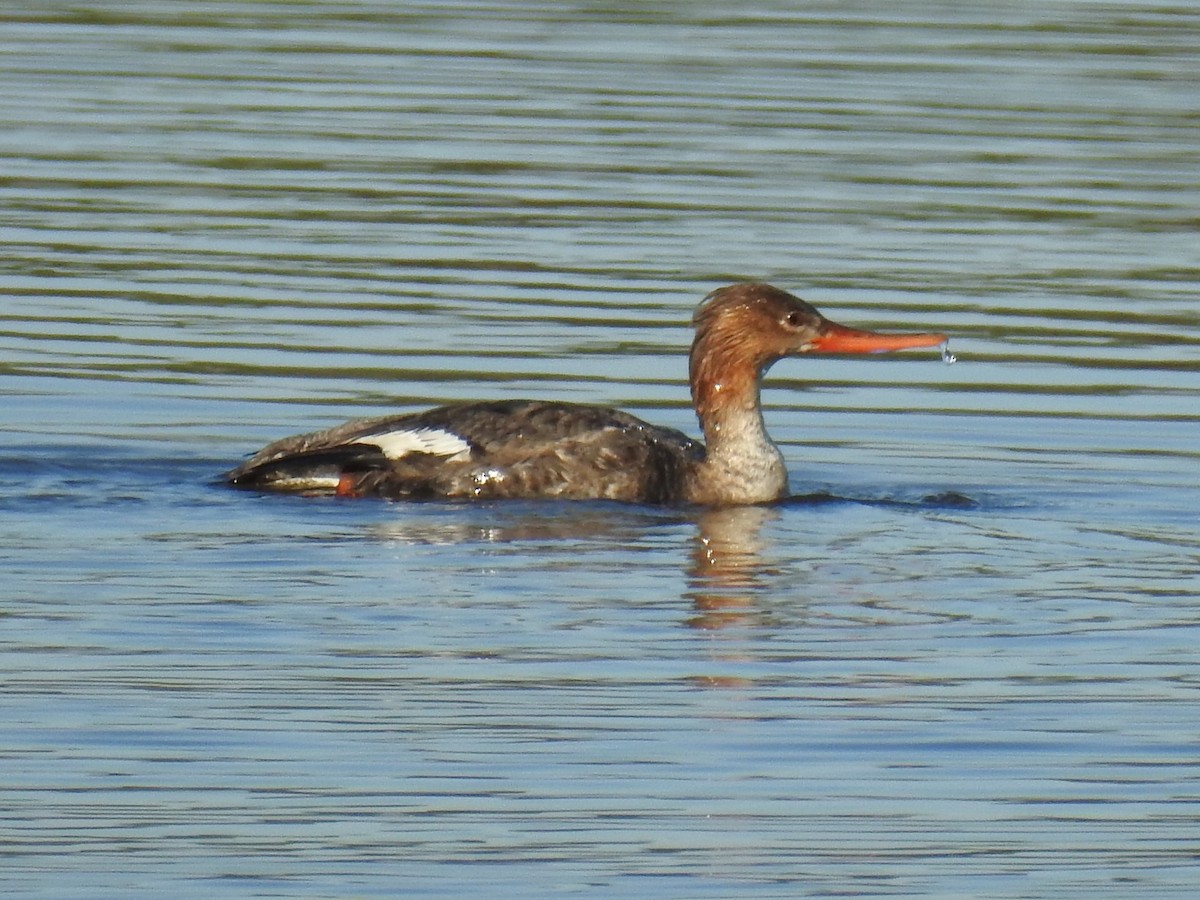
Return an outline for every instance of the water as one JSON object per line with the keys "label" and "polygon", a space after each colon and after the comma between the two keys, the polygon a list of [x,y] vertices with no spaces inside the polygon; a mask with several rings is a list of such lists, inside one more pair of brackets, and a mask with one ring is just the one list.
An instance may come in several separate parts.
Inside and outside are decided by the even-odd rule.
{"label": "water", "polygon": [[[0,884],[13,896],[564,896],[1191,896],[1199,885],[1197,422],[1200,13],[1180,3],[663,4],[659,7],[346,3],[9,3],[0,15],[0,284],[0,558],[5,576],[0,665]],[[795,499],[770,509],[702,512],[595,504],[404,505],[260,496],[222,489],[213,478],[267,440],[349,418],[470,397],[528,396],[616,404],[663,424],[694,431],[683,382],[690,310],[709,289],[742,277],[773,281],[853,326],[949,332],[959,364],[942,366],[934,352],[780,362],[765,396],[769,426],[787,457]]]}

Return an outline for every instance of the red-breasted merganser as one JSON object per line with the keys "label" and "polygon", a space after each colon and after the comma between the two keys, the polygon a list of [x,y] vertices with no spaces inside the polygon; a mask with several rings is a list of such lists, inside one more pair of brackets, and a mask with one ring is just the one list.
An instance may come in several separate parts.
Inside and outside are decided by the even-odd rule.
{"label": "red-breasted merganser", "polygon": [[883,334],[853,329],[831,322],[802,299],[763,283],[739,283],[716,290],[701,302],[694,315],[695,336],[690,353],[691,393],[705,443],[610,408],[569,403],[516,400],[454,404],[416,413],[355,420],[328,430],[276,440],[225,476],[230,484],[251,489],[360,496],[479,499],[516,498],[606,499],[645,503],[689,503],[722,506],[770,502],[786,496],[787,474],[783,457],[766,432],[760,404],[761,377],[779,358],[806,353],[869,353],[941,345],[948,339],[942,334]]}

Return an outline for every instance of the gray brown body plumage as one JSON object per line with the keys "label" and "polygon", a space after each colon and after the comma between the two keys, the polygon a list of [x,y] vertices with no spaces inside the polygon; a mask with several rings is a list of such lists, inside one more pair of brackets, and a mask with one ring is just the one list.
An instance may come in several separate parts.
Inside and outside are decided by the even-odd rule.
{"label": "gray brown body plumage", "polygon": [[[607,499],[659,503],[679,499],[686,470],[703,459],[704,446],[675,430],[654,426],[619,410],[567,403],[516,400],[448,405],[417,413],[354,420],[327,430],[283,439],[271,444],[226,476],[231,483],[245,488],[322,492],[339,488],[344,493],[402,498],[518,498]],[[405,430],[453,433],[470,446],[463,459],[413,451],[393,460],[368,439]],[[594,477],[580,478],[581,471]]]}

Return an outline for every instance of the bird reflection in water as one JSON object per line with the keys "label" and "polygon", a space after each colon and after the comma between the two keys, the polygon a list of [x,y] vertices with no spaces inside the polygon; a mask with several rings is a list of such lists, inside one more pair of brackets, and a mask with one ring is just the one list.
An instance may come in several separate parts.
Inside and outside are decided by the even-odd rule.
{"label": "bird reflection in water", "polygon": [[762,527],[780,516],[779,509],[768,506],[739,506],[705,510],[698,518],[687,596],[692,602],[695,613],[687,623],[698,629],[715,630],[757,621],[763,610],[756,599],[764,587],[764,577],[770,572],[763,558]]}
{"label": "bird reflection in water", "polygon": [[[771,554],[763,554],[769,542],[762,534],[764,527],[782,514],[779,506],[757,505],[694,510],[689,518],[695,527],[686,572],[688,586],[682,597],[692,604],[692,614],[682,621],[691,628],[714,631],[737,626],[764,624],[767,614],[761,601],[777,571],[771,566]],[[631,517],[628,507],[590,506],[571,505],[571,515],[548,515],[545,506],[535,505],[529,509],[508,505],[508,512],[523,512],[497,524],[494,515],[460,517],[448,521],[440,517],[421,522],[407,520],[375,525],[370,531],[377,540],[411,545],[482,544],[496,545],[522,542],[600,540],[610,543],[633,542],[648,529],[679,521],[675,514],[659,511]],[[462,507],[472,511],[479,507]]]}

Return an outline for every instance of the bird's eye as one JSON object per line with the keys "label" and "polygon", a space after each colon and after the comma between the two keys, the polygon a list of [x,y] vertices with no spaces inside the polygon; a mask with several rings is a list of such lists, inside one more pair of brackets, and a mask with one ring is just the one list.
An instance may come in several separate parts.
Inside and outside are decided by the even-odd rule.
{"label": "bird's eye", "polygon": [[787,314],[784,321],[787,326],[797,329],[802,328],[805,324],[805,317],[800,311],[794,311]]}

